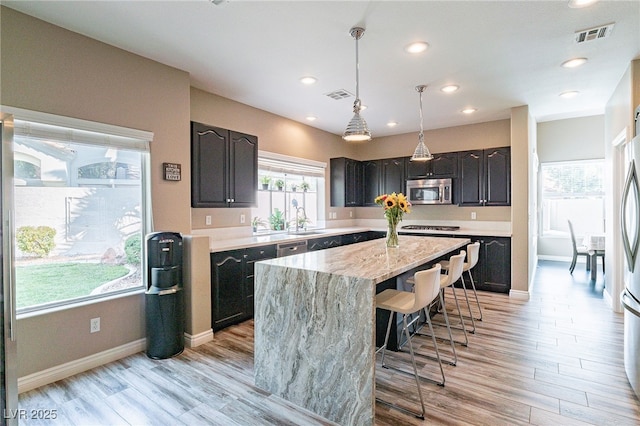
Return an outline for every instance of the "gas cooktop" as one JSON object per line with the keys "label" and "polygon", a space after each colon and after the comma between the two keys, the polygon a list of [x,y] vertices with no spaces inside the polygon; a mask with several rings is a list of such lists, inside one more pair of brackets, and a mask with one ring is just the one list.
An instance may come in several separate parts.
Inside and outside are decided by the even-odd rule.
{"label": "gas cooktop", "polygon": [[456,231],[460,229],[460,227],[458,226],[449,226],[427,225],[406,225],[401,227],[401,229],[412,230],[425,230],[448,231]]}

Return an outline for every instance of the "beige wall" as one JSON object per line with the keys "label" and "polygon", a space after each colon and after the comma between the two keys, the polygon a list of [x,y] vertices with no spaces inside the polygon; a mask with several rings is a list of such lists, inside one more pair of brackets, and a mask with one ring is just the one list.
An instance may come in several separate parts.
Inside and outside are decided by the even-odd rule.
{"label": "beige wall", "polygon": [[[189,74],[57,27],[1,6],[1,101],[3,105],[150,131],[155,135],[151,145],[153,210],[156,230],[190,231],[189,136]],[[142,293],[131,296],[18,320],[18,375],[22,376],[144,338],[144,306]],[[182,182],[166,182],[161,180],[161,162],[182,163],[184,174]],[[89,318],[101,317],[101,332],[89,334]]]}
{"label": "beige wall", "polygon": [[592,116],[543,122],[537,124],[537,143],[539,162],[547,162],[593,159],[603,159],[605,154],[604,143],[604,115]]}
{"label": "beige wall", "polygon": [[511,287],[512,293],[517,293],[521,296],[528,292],[532,269],[534,265],[529,265],[529,241],[533,225],[531,216],[529,212],[530,199],[529,194],[529,185],[531,169],[529,165],[531,160],[530,152],[532,149],[530,140],[533,123],[527,106],[512,108],[511,117],[511,199],[512,243],[511,252],[512,256]]}

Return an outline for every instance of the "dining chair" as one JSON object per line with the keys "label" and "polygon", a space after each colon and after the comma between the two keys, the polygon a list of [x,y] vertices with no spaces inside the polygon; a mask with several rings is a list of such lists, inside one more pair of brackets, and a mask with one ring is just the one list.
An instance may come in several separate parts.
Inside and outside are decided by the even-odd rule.
{"label": "dining chair", "polygon": [[573,226],[571,220],[567,220],[570,232],[572,244],[573,251],[573,255],[571,264],[569,269],[571,274],[572,274],[575,268],[578,256],[585,256],[586,260],[586,270],[589,271],[590,269],[590,256],[587,247],[583,245],[577,245],[576,239]]}

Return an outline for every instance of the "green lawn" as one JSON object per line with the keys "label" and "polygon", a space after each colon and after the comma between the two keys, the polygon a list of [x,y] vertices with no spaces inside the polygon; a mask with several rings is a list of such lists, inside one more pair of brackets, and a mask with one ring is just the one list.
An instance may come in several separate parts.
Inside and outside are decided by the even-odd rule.
{"label": "green lawn", "polygon": [[108,265],[93,263],[55,263],[43,265],[21,266],[16,267],[16,305],[20,308],[45,303],[64,300],[89,295],[92,290],[103,284],[128,274],[128,269],[120,265]]}

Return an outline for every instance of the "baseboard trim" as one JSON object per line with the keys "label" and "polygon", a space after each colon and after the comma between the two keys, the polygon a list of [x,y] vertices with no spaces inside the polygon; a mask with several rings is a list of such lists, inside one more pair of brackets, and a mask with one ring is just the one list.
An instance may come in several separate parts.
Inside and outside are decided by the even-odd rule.
{"label": "baseboard trim", "polygon": [[515,290],[511,289],[509,293],[509,296],[514,299],[523,300],[529,300],[530,298],[530,293],[527,291]]}
{"label": "baseboard trim", "polygon": [[146,339],[144,338],[114,348],[79,359],[35,373],[22,377],[18,379],[18,393],[22,393],[54,382],[91,369],[123,358],[145,350],[146,348]]}
{"label": "baseboard trim", "polygon": [[210,329],[206,331],[195,335],[191,335],[187,333],[184,333],[185,339],[185,347],[192,348],[206,343],[212,341],[214,337],[213,331],[214,330]]}

